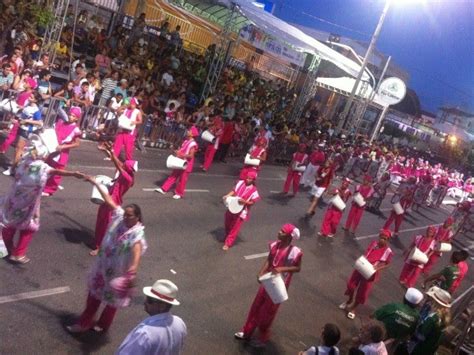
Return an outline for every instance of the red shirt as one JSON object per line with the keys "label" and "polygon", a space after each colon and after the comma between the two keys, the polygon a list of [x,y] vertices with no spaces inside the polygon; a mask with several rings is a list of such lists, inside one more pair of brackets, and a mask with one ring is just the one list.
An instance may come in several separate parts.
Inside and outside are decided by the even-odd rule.
{"label": "red shirt", "polygon": [[224,124],[223,132],[221,138],[221,143],[224,144],[230,144],[232,141],[233,136],[234,132],[234,123],[230,121]]}
{"label": "red shirt", "polygon": [[325,160],[325,155],[323,152],[319,151],[313,151],[310,155],[309,160],[312,165],[321,165]]}
{"label": "red shirt", "polygon": [[334,172],[332,168],[333,167],[325,167],[321,166],[317,171],[315,184],[319,187],[323,187],[327,188],[330,184],[333,177]]}

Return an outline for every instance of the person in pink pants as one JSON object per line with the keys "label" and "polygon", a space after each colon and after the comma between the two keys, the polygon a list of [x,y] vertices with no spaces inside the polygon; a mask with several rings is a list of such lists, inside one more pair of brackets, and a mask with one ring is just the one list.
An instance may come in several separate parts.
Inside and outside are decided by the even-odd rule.
{"label": "person in pink pants", "polygon": [[[450,215],[442,225],[438,227],[435,235],[435,239],[436,243],[450,243],[453,236],[452,228],[454,220]],[[435,250],[429,258],[428,263],[424,267],[422,271],[425,277],[429,274],[433,267],[438,261],[441,258],[442,254],[440,251]]]}
{"label": "person in pink pants", "polygon": [[180,199],[184,197],[186,184],[190,173],[192,172],[194,163],[195,156],[198,146],[194,138],[199,135],[198,129],[193,125],[187,132],[187,137],[178,150],[174,151],[174,155],[179,158],[187,160],[187,165],[185,169],[174,169],[171,175],[168,177],[160,188],[155,189],[155,191],[165,195],[173,185],[176,184],[175,193],[173,197],[175,199]]}
{"label": "person in pink pants", "polygon": [[[257,276],[258,283],[260,278],[267,273],[277,274],[282,276],[286,289],[288,290],[294,273],[300,272],[301,268],[303,253],[301,249],[292,244],[293,240],[298,240],[300,237],[300,230],[293,225],[289,223],[283,225],[278,234],[278,240],[269,243],[269,254]],[[245,323],[240,331],[234,334],[235,339],[247,341],[251,340],[251,345],[257,347],[264,347],[270,337],[270,328],[276,316],[280,304],[275,304],[267,293],[263,285],[260,285],[256,296],[252,304]],[[258,339],[250,339],[258,327],[259,333]]]}
{"label": "person in pink pants", "polygon": [[[104,143],[105,152],[112,161],[117,169],[118,177],[115,178],[113,184],[109,189],[109,193],[114,202],[118,205],[122,204],[125,193],[133,186],[135,175],[138,169],[137,161],[131,160],[127,160],[122,163],[113,152],[110,143]],[[100,205],[97,213],[95,231],[93,245],[93,249],[90,253],[91,256],[96,256],[98,253],[110,221],[111,217],[113,211],[109,208],[108,204],[104,203]]]}
{"label": "person in pink pants", "polygon": [[[345,225],[343,228],[345,230],[349,230],[354,235],[362,217],[365,210],[365,206],[359,206],[353,199],[351,206]],[[364,177],[363,184],[356,187],[355,192],[361,195],[366,202],[373,196],[374,190],[372,182],[372,178],[369,174]]]}
{"label": "person in pink pants", "polygon": [[[323,219],[320,232],[317,232],[319,236],[331,238],[336,234],[339,223],[342,217],[343,212],[331,203],[326,212]],[[339,195],[341,199],[345,202],[349,199],[352,194],[349,188],[350,184],[350,179],[344,178],[339,189],[337,189],[332,193],[332,197],[333,196]]]}
{"label": "person in pink pants", "polygon": [[[83,114],[79,107],[71,107],[67,121],[60,119],[56,122],[55,129],[59,145],[58,145],[56,153],[50,154],[46,162],[52,167],[59,170],[64,170],[68,162],[70,149],[77,148],[80,144],[81,131],[77,124]],[[51,196],[56,192],[61,181],[61,175],[53,175],[49,177],[42,196]]]}
{"label": "person in pink pants", "polygon": [[224,245],[222,248],[225,252],[233,245],[238,235],[243,222],[248,220],[250,207],[254,205],[260,198],[258,191],[255,185],[257,174],[255,171],[249,171],[246,176],[245,180],[239,180],[233,190],[223,197],[224,203],[228,197],[234,196],[239,198],[239,204],[244,206],[241,212],[235,214],[227,210],[225,214],[225,228],[226,236]]}
{"label": "person in pink pants", "polygon": [[403,213],[397,214],[393,208],[390,213],[390,214],[383,227],[383,229],[389,229],[392,223],[395,222],[394,231],[394,237],[397,237],[406,211],[411,204],[413,195],[413,190],[406,188],[395,195],[392,199],[392,203],[394,203],[397,197],[401,196],[399,200],[400,204],[404,211]]}
{"label": "person in pink pants", "polygon": [[258,174],[261,168],[263,163],[267,160],[267,141],[265,137],[260,137],[256,139],[254,146],[253,144],[248,153],[252,159],[256,159],[260,160],[260,164],[257,166],[249,165],[245,164],[241,171],[239,175],[239,180],[244,180],[247,175],[248,171],[254,171]]}
{"label": "person in pink pants", "polygon": [[19,127],[19,123],[17,119],[16,118],[12,118],[11,122],[11,127],[8,136],[0,146],[0,154],[5,154],[8,149],[13,143],[15,140],[17,136]]}
{"label": "person in pink pants", "polygon": [[308,162],[308,155],[306,154],[306,150],[307,146],[304,144],[300,144],[298,147],[298,151],[293,154],[292,160],[288,169],[287,177],[284,185],[283,192],[285,195],[289,192],[291,184],[293,185],[293,196],[297,196],[296,195],[299,189],[299,185],[301,177],[304,172],[296,170],[297,168],[304,167]]}
{"label": "person in pink pants", "polygon": [[213,161],[215,154],[219,147],[221,138],[223,131],[223,124],[222,119],[219,115],[220,111],[218,110],[216,115],[214,116],[211,127],[209,129],[210,133],[212,133],[215,137],[215,143],[208,143],[205,153],[204,157],[204,161],[202,166],[202,170],[207,173]]}
{"label": "person in pink pants", "polygon": [[433,252],[435,247],[436,241],[435,239],[436,227],[432,226],[428,226],[427,230],[425,235],[419,235],[414,238],[414,240],[408,249],[404,252],[405,262],[399,277],[399,281],[401,285],[407,288],[414,287],[416,283],[419,276],[424,268],[424,264],[413,260],[409,259],[410,254],[414,248],[418,248],[422,253],[426,254],[429,258]]}
{"label": "person in pink pants", "polygon": [[114,154],[118,157],[120,154],[123,147],[125,150],[125,160],[133,160],[133,153],[135,141],[136,131],[138,125],[142,124],[142,115],[141,110],[137,108],[138,104],[139,104],[138,99],[134,97],[130,101],[128,106],[119,117],[119,129],[115,139],[113,148]]}

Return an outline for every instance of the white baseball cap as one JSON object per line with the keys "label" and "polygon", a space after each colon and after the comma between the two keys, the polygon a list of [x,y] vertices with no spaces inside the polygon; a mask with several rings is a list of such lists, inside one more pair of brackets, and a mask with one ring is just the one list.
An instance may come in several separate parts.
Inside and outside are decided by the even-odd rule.
{"label": "white baseball cap", "polygon": [[405,294],[405,298],[408,302],[412,304],[417,305],[422,301],[424,297],[422,292],[415,288],[408,288]]}

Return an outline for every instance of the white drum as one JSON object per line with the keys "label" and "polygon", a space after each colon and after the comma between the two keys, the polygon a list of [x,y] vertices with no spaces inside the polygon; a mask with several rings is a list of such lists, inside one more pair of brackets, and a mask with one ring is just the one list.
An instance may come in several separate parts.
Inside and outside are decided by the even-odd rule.
{"label": "white drum", "polygon": [[440,252],[450,252],[452,249],[452,245],[451,243],[439,242],[438,242],[435,247],[435,251],[436,250]]}
{"label": "white drum", "polygon": [[288,295],[287,290],[282,277],[281,274],[273,274],[270,272],[265,274],[259,278],[268,295],[271,299],[274,304],[280,304],[288,299]]}
{"label": "white drum", "polygon": [[119,128],[127,130],[132,131],[135,129],[135,124],[133,124],[131,119],[124,115],[121,115],[118,119],[118,126]]}
{"label": "white drum", "polygon": [[175,169],[182,170],[186,169],[188,162],[185,160],[177,157],[173,155],[169,155],[166,162],[166,167],[169,169]]}
{"label": "white drum", "polygon": [[213,144],[215,143],[216,137],[208,130],[207,130],[202,133],[201,138],[205,141],[210,143]]}
{"label": "white drum", "polygon": [[12,114],[17,114],[19,110],[19,106],[18,105],[14,99],[6,98],[0,102],[0,109],[4,111],[14,113]]}
{"label": "white drum", "polygon": [[294,163],[292,169],[294,171],[300,172],[304,172],[306,169],[306,165],[299,165],[299,163]]}
{"label": "white drum", "polygon": [[[99,175],[95,177],[96,182],[99,184],[99,188],[101,189],[105,189],[106,192],[108,188],[108,187],[112,185],[112,178],[103,175]],[[97,186],[94,185],[92,192],[91,201],[92,202],[96,204],[100,204],[104,203],[104,200],[100,192],[97,187]]]}
{"label": "white drum", "polygon": [[225,203],[225,204],[229,211],[230,212],[233,214],[237,214],[241,212],[243,209],[244,207],[245,206],[239,203],[240,198],[236,196],[230,196],[226,198]]}
{"label": "white drum", "polygon": [[370,279],[376,271],[374,267],[365,257],[366,256],[360,256],[356,261],[354,267],[366,280]]}
{"label": "white drum", "polygon": [[366,203],[366,202],[362,195],[359,192],[355,194],[353,198],[354,202],[360,207],[364,207]]}
{"label": "white drum", "polygon": [[416,247],[414,247],[410,254],[409,253],[408,260],[409,260],[419,264],[426,264],[428,261],[428,256]]}
{"label": "white drum", "polygon": [[246,154],[244,162],[247,165],[255,166],[259,166],[261,161],[259,159],[255,159],[251,158],[250,154]]}
{"label": "white drum", "polygon": [[397,215],[400,215],[404,213],[404,210],[401,205],[400,202],[399,202],[392,204],[393,209]]}
{"label": "white drum", "polygon": [[339,195],[338,194],[334,196],[330,201],[335,207],[341,211],[342,211],[345,209],[346,205],[345,203]]}
{"label": "white drum", "polygon": [[50,154],[54,152],[56,152],[56,150],[59,144],[58,142],[57,135],[54,128],[49,128],[48,129],[44,129],[43,132],[42,132],[38,134],[41,140],[46,147],[48,151]]}

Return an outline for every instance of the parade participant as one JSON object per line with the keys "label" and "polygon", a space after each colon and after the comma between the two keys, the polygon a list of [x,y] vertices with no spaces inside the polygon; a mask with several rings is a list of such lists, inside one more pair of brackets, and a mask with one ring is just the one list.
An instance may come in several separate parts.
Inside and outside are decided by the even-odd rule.
{"label": "parade participant", "polygon": [[374,318],[382,322],[385,327],[387,336],[386,338],[395,341],[394,347],[400,342],[409,339],[414,334],[419,317],[418,305],[423,301],[423,293],[415,288],[408,288],[406,292],[402,303],[393,303],[387,304],[377,309],[372,316]]}
{"label": "parade participant", "polygon": [[367,209],[369,209],[376,212],[380,212],[380,207],[387,193],[387,191],[391,185],[390,176],[390,172],[384,172],[378,181],[373,187],[374,191],[371,199],[368,200],[367,205]]}
{"label": "parade participant", "polygon": [[[77,172],[73,172],[51,168],[51,167],[43,161],[47,157],[48,151],[43,145],[39,143],[39,136],[32,144],[31,151],[25,156],[16,169],[14,177],[15,179],[10,190],[4,199],[3,207],[0,214],[0,224],[3,228],[2,233],[3,240],[9,254],[9,259],[14,262],[25,264],[31,260],[25,255],[34,233],[39,229],[41,194],[48,179],[51,175],[72,176],[78,178],[83,178],[83,174]],[[14,237],[18,230],[20,234],[18,244],[14,245]]]}
{"label": "parade participant", "polygon": [[408,353],[412,355],[418,355],[435,354],[440,342],[443,331],[449,324],[451,319],[450,310],[452,298],[448,292],[439,288],[439,287],[434,286],[425,293],[429,297],[420,311],[420,317],[415,334],[408,343],[407,348]]}
{"label": "parade participant", "polygon": [[379,234],[379,240],[370,243],[364,255],[367,260],[373,265],[376,271],[374,275],[370,279],[366,280],[357,270],[354,270],[347,284],[347,288],[344,294],[348,296],[348,300],[340,305],[339,308],[345,310],[349,319],[355,319],[355,310],[359,304],[365,304],[367,300],[374,283],[380,278],[380,271],[388,267],[391,261],[393,254],[393,252],[389,246],[389,240],[392,234],[389,230],[382,229]]}
{"label": "parade participant", "polygon": [[[351,206],[345,225],[343,228],[345,230],[349,230],[354,235],[359,224],[364,212],[366,205],[360,207],[353,199]],[[366,175],[363,180],[362,185],[358,185],[355,190],[355,193],[359,193],[365,201],[369,201],[373,194],[374,190],[372,183],[372,178],[370,175]]]}
{"label": "parade participant", "polygon": [[301,184],[305,187],[309,187],[313,185],[316,174],[320,166],[324,163],[326,159],[325,155],[323,151],[324,144],[318,144],[320,145],[315,145],[309,157],[309,162],[307,167],[303,175],[301,180]]}
{"label": "parade participant", "polygon": [[[303,253],[301,249],[293,245],[291,241],[300,239],[300,230],[291,224],[284,224],[278,234],[278,240],[274,241],[269,244],[269,253],[268,257],[257,275],[258,282],[260,277],[269,272],[276,274],[280,274],[283,278],[287,290],[288,290],[293,274],[301,270],[302,259]],[[257,327],[259,330],[259,337],[253,341],[252,345],[259,347],[263,347],[270,337],[270,328],[279,308],[280,304],[274,304],[264,287],[261,285],[253,302],[245,323],[241,330],[233,335],[240,340],[249,340]]]}
{"label": "parade participant", "polygon": [[208,171],[213,161],[215,154],[219,147],[221,138],[223,131],[223,124],[222,119],[219,115],[221,110],[217,110],[215,115],[213,118],[211,127],[209,129],[210,133],[214,134],[215,139],[215,143],[208,143],[204,156],[204,161],[202,167],[201,167],[204,172]]}
{"label": "parade participant", "polygon": [[402,286],[409,288],[414,286],[424,267],[424,264],[409,259],[410,254],[414,248],[418,248],[422,253],[426,254],[429,258],[433,252],[435,247],[435,238],[436,228],[433,226],[429,226],[426,231],[425,235],[419,235],[415,237],[412,243],[408,249],[404,252],[405,262],[399,277],[399,281]]}
{"label": "parade participant", "polygon": [[[443,224],[437,228],[436,234],[434,239],[436,243],[450,243],[453,236],[452,230],[451,230],[453,223],[453,217],[448,217]],[[425,265],[422,271],[424,275],[428,275],[432,268],[438,261],[442,254],[440,251],[435,250],[430,256],[428,261]]]}
{"label": "parade participant", "polygon": [[115,203],[112,197],[103,189],[98,184],[93,177],[85,177],[90,182],[96,186],[105,202],[113,212],[106,234],[97,258],[88,277],[88,295],[85,309],[76,323],[66,327],[70,333],[83,333],[93,327],[94,317],[102,303],[106,306],[93,329],[98,332],[105,332],[109,329],[118,308],[126,307],[130,304],[132,292],[140,261],[147,248],[147,244],[145,238],[143,221],[140,207],[134,204],[127,205],[123,208]]}
{"label": "parade participant", "polygon": [[256,159],[260,160],[260,164],[257,166],[248,165],[244,165],[239,175],[239,180],[244,180],[247,175],[248,171],[255,171],[258,177],[258,172],[261,170],[262,164],[266,161],[267,157],[267,140],[263,137],[259,137],[261,138],[256,139],[255,143],[250,149],[248,153],[252,159]]}
{"label": "parade participant", "polygon": [[[333,238],[337,231],[337,228],[342,217],[343,211],[341,210],[332,203],[331,202],[327,209],[322,222],[320,232],[318,232],[318,235],[324,237]],[[340,187],[331,193],[329,194],[334,197],[338,194],[344,203],[346,203],[352,194],[349,188],[350,184],[350,179],[344,178],[342,182]]]}
{"label": "parade participant", "polygon": [[[112,185],[108,188],[108,192],[115,204],[122,205],[123,201],[123,197],[128,190],[133,186],[135,175],[138,169],[138,165],[137,161],[131,160],[127,160],[122,163],[113,152],[111,144],[105,141],[103,150],[112,161],[117,171],[118,175],[114,180]],[[104,203],[100,205],[97,213],[95,231],[93,245],[93,249],[90,253],[91,256],[96,256],[98,253],[109,224],[113,211],[108,204]]]}
{"label": "parade participant", "polygon": [[453,226],[452,224],[453,237],[457,235],[462,229],[464,225],[469,218],[469,216],[471,212],[472,203],[468,201],[465,201],[458,203],[454,211],[450,214],[453,219]]}
{"label": "parade participant", "polygon": [[474,193],[474,177],[470,177],[468,178],[467,178],[463,186],[463,194],[462,194],[460,202],[462,202],[466,199],[472,194]]}
{"label": "parade participant", "polygon": [[469,257],[469,253],[465,250],[461,250],[460,252],[460,256],[461,262],[460,260],[457,264],[459,270],[459,274],[457,278],[454,281],[451,286],[448,290],[448,292],[452,295],[454,294],[460,285],[460,284],[465,277],[468,271],[468,265],[466,261]]}
{"label": "parade participant", "polygon": [[[438,286],[442,289],[447,291],[451,293],[456,290],[462,280],[467,272],[467,265],[459,265],[462,263],[468,258],[469,254],[464,250],[459,251],[452,252],[450,263],[438,273],[430,276],[423,283],[423,288],[425,288],[427,284],[433,283]],[[453,285],[455,286],[453,290]]]}
{"label": "parade participant", "polygon": [[332,160],[329,159],[325,161],[324,165],[319,167],[316,174],[315,181],[312,187],[311,192],[312,197],[313,195],[312,201],[306,213],[306,217],[313,216],[319,200],[327,188],[329,187],[334,176],[334,171],[333,164]]}
{"label": "parade participant", "polygon": [[394,237],[398,237],[398,233],[405,214],[407,209],[411,203],[413,194],[412,190],[408,188],[403,188],[401,185],[397,192],[392,199],[393,204],[399,197],[399,202],[401,206],[404,211],[400,214],[397,213],[393,207],[390,214],[383,227],[385,229],[389,229],[391,225],[394,221]]}
{"label": "parade participant", "polygon": [[[130,99],[128,107],[122,113],[119,118],[119,130],[116,136],[113,147],[114,153],[117,156],[119,156],[123,146],[125,151],[125,160],[132,160],[135,141],[136,131],[136,126],[142,124],[142,115],[141,110],[137,108],[139,103],[137,98],[134,97]],[[120,127],[122,121],[127,122],[126,127]]]}
{"label": "parade participant", "polygon": [[228,197],[234,196],[239,197],[239,204],[244,205],[243,209],[240,213],[234,214],[227,210],[225,214],[225,228],[226,236],[224,245],[222,248],[225,252],[233,245],[239,233],[243,222],[249,219],[249,213],[250,209],[260,198],[258,191],[255,185],[255,181],[257,177],[257,173],[254,171],[249,171],[245,179],[238,181],[233,190],[231,191],[222,198],[224,203]]}
{"label": "parade participant", "polygon": [[338,355],[340,354],[339,350],[336,346],[339,341],[341,337],[341,333],[336,324],[326,323],[323,328],[321,334],[321,341],[322,345],[318,346],[313,346],[308,349],[304,351],[299,352],[299,355]]}
{"label": "parade participant", "polygon": [[118,349],[116,355],[148,354],[165,355],[178,355],[182,353],[184,346],[184,341],[187,334],[187,329],[185,324],[181,318],[171,313],[171,308],[181,304],[176,298],[178,290],[177,286],[169,280],[162,279],[157,281],[151,286],[143,287],[143,293],[146,297],[144,304],[145,311],[151,316],[143,321],[129,333]]}
{"label": "parade participant", "polygon": [[[78,120],[80,120],[82,113],[81,109],[78,107],[72,107],[69,111],[68,119],[67,121],[60,119],[55,123],[55,130],[59,144],[56,153],[50,154],[46,162],[55,169],[64,170],[68,162],[70,149],[77,148],[80,144],[81,131],[77,124]],[[61,175],[53,175],[48,179],[42,196],[51,196],[56,192],[61,181]]]}
{"label": "parade participant", "polygon": [[175,194],[172,199],[180,199],[184,197],[186,184],[190,174],[192,171],[194,163],[194,159],[198,146],[195,139],[199,134],[198,130],[194,125],[186,132],[186,138],[179,149],[174,151],[174,155],[179,158],[187,160],[187,165],[184,170],[178,169],[173,170],[172,174],[168,177],[160,188],[154,190],[164,195],[176,182]]}
{"label": "parade participant", "polygon": [[296,170],[296,168],[304,166],[307,162],[308,156],[306,153],[306,145],[301,143],[298,147],[298,151],[293,154],[291,163],[288,169],[287,177],[284,185],[283,192],[285,194],[289,193],[291,183],[293,182],[293,196],[297,196],[296,195],[299,189],[299,184],[303,172]]}

